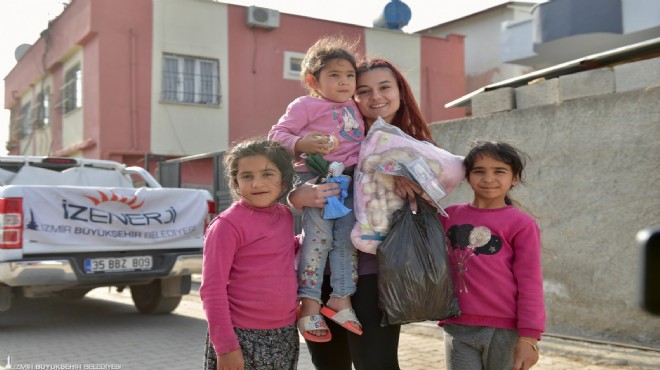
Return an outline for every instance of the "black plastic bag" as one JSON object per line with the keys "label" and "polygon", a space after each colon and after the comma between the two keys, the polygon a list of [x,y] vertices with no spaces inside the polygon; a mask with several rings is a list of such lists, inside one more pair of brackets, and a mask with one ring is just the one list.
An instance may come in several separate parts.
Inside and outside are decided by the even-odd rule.
{"label": "black plastic bag", "polygon": [[408,200],[403,208],[395,211],[391,230],[378,248],[377,252],[379,269],[378,276],[379,306],[384,313],[381,325],[403,324],[429,320],[441,320],[461,314],[455,292],[447,252],[445,233],[434,208],[418,197],[417,202],[417,213],[413,215]]}

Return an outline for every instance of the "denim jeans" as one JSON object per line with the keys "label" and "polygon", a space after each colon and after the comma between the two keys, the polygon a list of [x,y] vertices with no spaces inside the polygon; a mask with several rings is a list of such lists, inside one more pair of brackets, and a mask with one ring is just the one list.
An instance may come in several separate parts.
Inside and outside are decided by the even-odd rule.
{"label": "denim jeans", "polygon": [[[356,292],[357,272],[357,251],[354,247],[350,238],[350,233],[356,222],[354,211],[338,219],[325,220],[322,216],[322,208],[306,207],[303,209],[302,222],[303,226],[302,243],[298,273],[299,284],[298,293],[299,298],[309,298],[317,301],[322,304],[321,297],[321,292],[326,264],[328,260],[331,269],[330,282],[332,289],[330,296],[343,298],[352,296]],[[353,206],[352,189],[349,189],[349,194],[344,201],[344,205],[352,210]],[[299,173],[298,183],[304,182],[314,177],[310,173]]]}

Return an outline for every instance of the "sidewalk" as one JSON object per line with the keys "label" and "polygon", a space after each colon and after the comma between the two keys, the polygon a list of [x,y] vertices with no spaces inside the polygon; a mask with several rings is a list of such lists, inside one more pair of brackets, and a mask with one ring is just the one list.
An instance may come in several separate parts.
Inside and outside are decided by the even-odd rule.
{"label": "sidewalk", "polygon": [[[547,335],[539,342],[540,352],[540,359],[534,369],[553,370],[656,370],[660,369],[660,348],[644,349],[600,343],[593,343],[589,340],[577,338],[564,339]],[[432,322],[410,324],[402,326],[399,348],[399,363],[402,370],[420,370],[445,369],[443,330]],[[314,370],[305,342],[300,335],[301,344],[298,370]],[[193,280],[200,279],[195,275]]]}
{"label": "sidewalk", "polygon": [[[207,324],[195,283],[192,294],[185,296],[176,311],[170,315],[142,315],[137,313],[128,290],[121,292],[103,288],[95,289],[84,299],[75,301],[51,299],[19,299],[14,309],[0,314],[0,370],[4,369],[11,358],[15,369],[32,369],[79,368],[110,369],[111,367],[87,367],[88,364],[119,364],[122,370],[176,369],[195,370],[201,367]],[[586,340],[567,340],[546,336],[541,343],[541,360],[533,369],[568,370],[660,369],[660,349],[650,350],[592,343]],[[441,329],[431,322],[403,325],[400,340],[399,355],[401,370],[444,370],[444,344]],[[313,370],[307,348],[301,338],[299,370]],[[34,366],[18,366],[29,363]],[[72,364],[78,367],[66,367]]]}
{"label": "sidewalk", "polygon": [[[660,349],[653,351],[602,344],[598,344],[577,340],[569,340],[552,337],[545,337],[539,344],[541,352],[540,362],[533,368],[538,369],[563,370],[573,370],[577,369],[586,370],[633,370],[660,369]],[[399,349],[399,361],[402,370],[418,370],[445,369],[445,364],[443,331],[432,322],[403,325]],[[314,370],[306,347],[301,339],[301,352],[298,370]]]}

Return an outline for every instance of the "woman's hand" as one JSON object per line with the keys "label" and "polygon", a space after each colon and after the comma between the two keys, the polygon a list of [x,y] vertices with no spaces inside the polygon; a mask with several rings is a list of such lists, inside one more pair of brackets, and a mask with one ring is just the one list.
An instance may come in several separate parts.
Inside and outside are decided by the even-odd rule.
{"label": "woman's hand", "polygon": [[312,179],[306,183],[289,193],[288,198],[289,203],[295,210],[300,210],[304,207],[308,207],[323,208],[327,201],[327,196],[339,196],[341,191],[338,183],[313,184],[316,179]]}
{"label": "woman's hand", "polygon": [[217,356],[218,361],[217,366],[217,370],[244,370],[245,364],[241,349],[238,349],[233,351],[222,354]]}
{"label": "woman's hand", "polygon": [[411,209],[415,213],[417,209],[416,196],[414,195],[418,194],[430,204],[435,205],[433,201],[423,190],[418,184],[403,176],[394,176],[395,188],[394,190],[395,194],[401,198],[409,200]]}
{"label": "woman's hand", "polygon": [[319,131],[314,131],[307,134],[297,141],[294,149],[296,153],[300,152],[308,154],[313,154],[317,153],[322,155],[326,154],[330,152],[334,149],[334,143],[330,139],[330,135]]}
{"label": "woman's hand", "polygon": [[539,354],[536,347],[537,339],[530,337],[520,337],[516,345],[514,352],[514,365],[513,370],[528,370],[538,362],[539,358]]}

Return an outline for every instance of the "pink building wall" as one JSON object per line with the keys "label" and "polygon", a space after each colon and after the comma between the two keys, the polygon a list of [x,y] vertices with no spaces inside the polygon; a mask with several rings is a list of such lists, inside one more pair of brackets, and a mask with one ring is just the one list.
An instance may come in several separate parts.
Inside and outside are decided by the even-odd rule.
{"label": "pink building wall", "polygon": [[[357,52],[364,57],[366,48],[365,42],[364,27],[344,24],[287,14],[280,14],[280,27],[273,30],[247,27],[245,23],[246,8],[230,5],[228,30],[229,34],[229,67],[230,71],[229,84],[231,93],[229,117],[229,134],[230,142],[265,134],[284,112],[294,96],[306,95],[306,91],[297,80],[286,80],[282,78],[284,51],[294,51],[303,52],[320,37],[336,33],[360,40]],[[463,36],[452,35],[446,39],[421,35],[421,53],[422,87],[420,104],[429,122],[465,117],[465,108],[444,109],[444,104],[464,95],[465,91],[463,53]]]}
{"label": "pink building wall", "polygon": [[283,79],[284,51],[304,52],[321,36],[337,33],[341,33],[350,38],[362,39],[359,52],[364,53],[363,27],[354,26],[292,15],[280,14],[280,28],[269,30],[257,28],[247,28],[245,20],[246,7],[230,6],[228,18],[230,87],[229,130],[230,143],[244,138],[267,134],[271,126],[276,123],[288,105],[295,97],[308,94],[299,81]]}
{"label": "pink building wall", "polygon": [[[48,29],[42,32],[42,37],[35,42],[5,78],[5,97],[4,108],[20,109],[20,100],[22,95],[45,74],[50,73],[52,77],[51,94],[52,109],[50,122],[53,140],[52,146],[54,150],[61,148],[62,116],[55,108],[60,100],[60,89],[64,81],[64,71],[60,59],[85,37],[89,33],[91,19],[90,15],[91,2],[79,0],[71,3],[61,15],[50,22]],[[19,154],[20,147],[10,150],[9,154]],[[10,140],[14,139],[10,135]]]}
{"label": "pink building wall", "polygon": [[76,0],[72,2],[60,16],[51,22],[48,31],[49,39],[47,52],[46,41],[42,36],[29,50],[5,79],[6,92],[17,91],[5,97],[5,108],[17,104],[19,96],[31,82],[36,81],[43,75],[41,59],[46,51],[45,64],[53,79],[51,87],[51,106],[55,108],[60,100],[60,89],[64,81],[64,71],[60,62],[77,45],[82,48],[83,114],[83,126],[82,141],[68,148],[63,148],[61,140],[63,119],[61,113],[53,109],[50,114],[53,140],[51,152],[55,155],[68,155],[80,149],[85,157],[111,159],[129,163],[142,159],[149,150],[152,16],[151,1],[122,0],[104,1]]}
{"label": "pink building wall", "polygon": [[421,56],[422,84],[420,104],[424,115],[430,123],[446,120],[460,118],[466,115],[464,108],[444,108],[445,104],[465,95],[465,84],[463,56],[463,36],[451,35],[446,39],[423,36],[421,40]]}
{"label": "pink building wall", "polygon": [[153,14],[151,1],[115,0],[111,1],[93,1],[92,24],[100,46],[91,57],[99,83],[94,85],[97,91],[90,92],[98,102],[97,116],[86,117],[85,131],[100,138],[95,155],[100,158],[116,160],[128,163],[143,159],[145,154],[150,151],[150,105],[152,97],[151,84],[152,46],[152,20]]}

